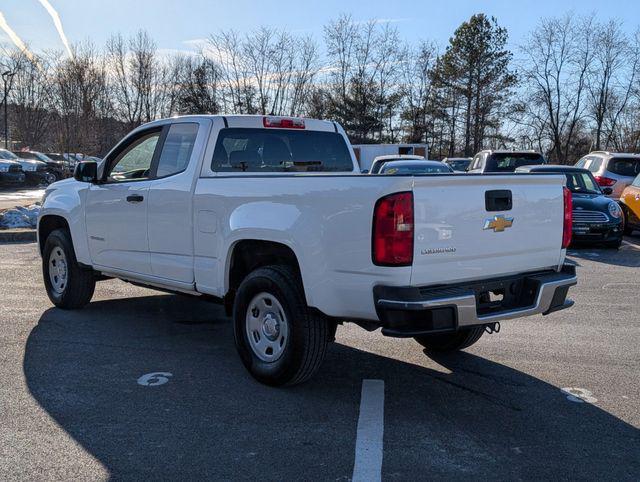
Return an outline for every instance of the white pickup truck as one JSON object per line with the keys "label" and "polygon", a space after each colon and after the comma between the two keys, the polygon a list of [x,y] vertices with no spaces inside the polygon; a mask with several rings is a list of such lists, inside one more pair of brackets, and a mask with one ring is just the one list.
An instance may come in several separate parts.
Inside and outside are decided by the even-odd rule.
{"label": "white pickup truck", "polygon": [[236,346],[244,365],[257,380],[273,385],[302,383],[317,371],[338,324],[351,321],[369,330],[380,328],[386,336],[413,337],[429,351],[456,351],[475,343],[485,331],[496,330],[501,320],[560,310],[573,304],[566,297],[568,288],[576,283],[575,267],[563,264],[571,233],[571,198],[562,175],[486,175],[440,174],[407,176],[361,175],[344,130],[334,122],[308,119],[254,116],[186,116],[157,121],[141,126],[129,134],[100,162],[79,163],[74,178],[51,184],[45,194],[37,229],[47,294],[58,308],[77,309],[91,301],[96,281],[113,277],[143,286],[204,297],[223,303],[233,319]]}

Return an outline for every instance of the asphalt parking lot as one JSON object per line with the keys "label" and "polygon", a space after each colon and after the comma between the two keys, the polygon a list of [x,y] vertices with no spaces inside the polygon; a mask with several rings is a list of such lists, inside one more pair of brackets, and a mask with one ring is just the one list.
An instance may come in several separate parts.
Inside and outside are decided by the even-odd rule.
{"label": "asphalt parking lot", "polygon": [[230,322],[218,306],[187,297],[162,294],[113,280],[99,283],[93,303],[82,311],[66,312],[53,308],[43,290],[36,244],[0,245],[0,479],[161,479],[192,478],[286,480],[349,480],[354,474],[363,379],[384,382],[383,429],[381,476],[383,480],[449,479],[587,479],[638,480],[640,473],[640,250],[626,244],[620,251],[593,249],[572,250],[572,260],[578,265],[579,285],[570,292],[576,304],[571,310],[504,323],[499,334],[485,335],[478,344],[457,356],[430,360],[413,340],[388,339],[353,326],[340,327],[319,376],[301,386],[279,390],[263,386],[250,379],[235,353]]}

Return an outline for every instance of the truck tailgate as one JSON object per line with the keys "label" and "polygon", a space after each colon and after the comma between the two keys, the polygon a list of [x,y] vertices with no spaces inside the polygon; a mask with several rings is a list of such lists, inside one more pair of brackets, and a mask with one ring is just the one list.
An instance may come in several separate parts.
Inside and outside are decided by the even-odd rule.
{"label": "truck tailgate", "polygon": [[[566,179],[561,175],[517,175],[416,176],[413,189],[415,234],[414,253],[411,281],[412,286],[436,285],[462,281],[490,278],[557,267],[562,260],[563,208],[563,187]],[[511,210],[502,204],[511,193]]]}

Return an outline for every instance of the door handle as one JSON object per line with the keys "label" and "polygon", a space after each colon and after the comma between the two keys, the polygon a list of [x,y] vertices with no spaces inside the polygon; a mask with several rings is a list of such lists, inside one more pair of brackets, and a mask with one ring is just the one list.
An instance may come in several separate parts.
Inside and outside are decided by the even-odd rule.
{"label": "door handle", "polygon": [[509,190],[491,190],[485,192],[485,207],[487,212],[496,211],[507,211],[512,209],[512,192]]}
{"label": "door handle", "polygon": [[126,197],[127,202],[133,203],[142,202],[144,199],[145,198],[141,195],[130,195]]}

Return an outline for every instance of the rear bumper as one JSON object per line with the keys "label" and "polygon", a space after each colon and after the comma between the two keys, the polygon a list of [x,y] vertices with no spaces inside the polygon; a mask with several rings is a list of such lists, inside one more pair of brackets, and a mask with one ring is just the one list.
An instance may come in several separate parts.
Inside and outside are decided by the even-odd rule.
{"label": "rear bumper", "polygon": [[[578,283],[574,266],[566,264],[560,272],[550,271],[473,282],[442,287],[427,288],[411,287],[404,288],[380,286],[374,287],[374,298],[378,315],[383,327],[382,332],[386,336],[408,337],[431,333],[451,332],[465,327],[488,324],[510,319],[539,314],[546,314],[573,306],[573,302],[566,299],[568,288]],[[490,292],[502,298],[492,300]]]}

